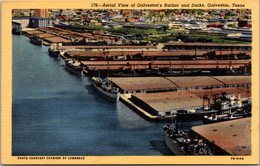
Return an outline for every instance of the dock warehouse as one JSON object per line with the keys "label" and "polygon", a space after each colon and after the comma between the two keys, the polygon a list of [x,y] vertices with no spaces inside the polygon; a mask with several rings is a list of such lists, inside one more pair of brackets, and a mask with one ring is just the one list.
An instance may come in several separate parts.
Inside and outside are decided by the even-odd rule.
{"label": "dock warehouse", "polygon": [[217,155],[222,155],[243,156],[251,155],[251,117],[247,118],[245,118],[223,122],[205,125],[192,127],[192,131],[196,135],[204,139],[209,147],[214,150],[216,156]]}
{"label": "dock warehouse", "polygon": [[[195,57],[201,57],[201,59],[207,59],[208,56],[210,56],[211,51],[197,51],[193,50],[183,51],[133,51],[125,51],[121,49],[121,51],[118,47],[113,50],[118,49],[117,51],[111,51],[105,50],[109,47],[99,46],[84,46],[85,49],[89,49],[90,50],[85,52],[81,51],[74,51],[82,47],[83,49],[83,46],[75,46],[75,49],[70,46],[60,46],[57,51],[64,52],[66,53],[64,55],[68,58],[73,58],[76,56],[80,57],[81,60],[88,60],[90,56],[96,56],[102,60],[106,59],[103,57],[110,57],[114,59],[116,59],[116,57],[125,57],[125,59],[134,60],[132,59],[139,60],[180,60],[184,59],[186,60],[191,59]],[[234,56],[235,55],[239,56],[246,55],[251,56],[251,51],[232,51]],[[228,58],[228,54],[224,54],[224,51],[220,52],[221,51],[215,51],[214,53],[214,57],[221,57],[221,56],[227,59]],[[71,48],[71,51],[67,50]],[[230,55],[231,51],[229,51]]]}
{"label": "dock warehouse", "polygon": [[219,88],[232,87],[251,87],[251,76],[193,76],[191,77],[126,77],[122,78],[118,77],[111,77],[107,78],[118,88],[121,93],[137,93],[141,92],[142,93],[151,92],[174,91],[184,90],[207,89]]}
{"label": "dock warehouse", "polygon": [[205,99],[206,101],[210,103],[214,103],[215,96],[221,96],[222,93],[231,94],[235,94],[236,96],[240,95],[241,99],[246,99],[250,97],[251,95],[251,88],[248,88],[245,87],[241,88],[221,88],[217,89],[195,90],[186,91],[168,92],[146,93],[140,93],[132,94],[130,99],[136,106],[141,108],[152,115],[159,116],[164,116],[172,114],[179,110],[182,110],[195,109],[203,107],[205,103],[204,100],[205,95],[209,98]]}

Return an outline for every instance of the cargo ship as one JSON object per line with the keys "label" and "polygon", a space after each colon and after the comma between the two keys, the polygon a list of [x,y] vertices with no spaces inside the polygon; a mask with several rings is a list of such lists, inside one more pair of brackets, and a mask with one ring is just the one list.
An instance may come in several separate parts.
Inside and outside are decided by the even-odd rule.
{"label": "cargo ship", "polygon": [[203,123],[206,124],[220,122],[231,120],[239,119],[245,117],[246,117],[246,116],[242,114],[237,114],[233,113],[231,114],[228,113],[224,114],[214,114],[206,116],[204,116]]}
{"label": "cargo ship", "polygon": [[243,101],[240,99],[240,95],[239,94],[237,98],[235,95],[236,94],[225,94],[223,93],[221,97],[215,99],[215,103],[214,107],[218,110],[218,112],[206,115],[203,119],[204,124],[219,122],[237,119],[251,116],[251,98],[247,98],[249,99]]}
{"label": "cargo ship", "polygon": [[201,139],[194,138],[190,137],[188,133],[181,131],[176,127],[172,127],[171,125],[165,125],[163,128],[165,138],[165,142],[168,148],[176,155],[181,155],[179,156],[186,155],[213,155],[213,153],[209,148],[205,142]]}
{"label": "cargo ship", "polygon": [[108,100],[114,102],[118,102],[120,97],[120,93],[118,88],[115,88],[109,80],[98,78],[100,77],[92,77],[91,80],[92,84],[95,88],[96,90],[97,88],[98,93],[105,97]]}
{"label": "cargo ship", "polygon": [[71,71],[75,72],[76,73],[82,73],[85,68],[85,66],[81,63],[78,61],[74,59],[65,59],[65,63],[68,68],[72,70]]}
{"label": "cargo ship", "polygon": [[176,120],[181,121],[193,121],[200,120],[204,118],[204,116],[216,113],[219,111],[217,110],[207,110],[202,108],[200,109],[196,109],[184,110],[180,110],[176,111],[175,116],[176,114]]}

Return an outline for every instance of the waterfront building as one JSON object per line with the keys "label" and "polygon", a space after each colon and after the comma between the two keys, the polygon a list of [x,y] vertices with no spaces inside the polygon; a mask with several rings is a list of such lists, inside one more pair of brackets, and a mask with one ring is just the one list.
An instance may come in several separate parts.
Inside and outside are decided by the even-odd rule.
{"label": "waterfront building", "polygon": [[157,116],[164,116],[174,114],[178,111],[183,110],[195,110],[204,109],[205,107],[209,108],[211,104],[215,104],[217,98],[219,98],[224,94],[232,94],[237,97],[240,97],[242,101],[246,100],[251,97],[251,87],[242,87],[240,88],[224,88],[210,89],[194,90],[190,90],[171,92],[144,93],[136,93],[131,95],[131,100],[136,106],[141,108],[152,115]]}
{"label": "waterfront building", "polygon": [[207,146],[214,151],[215,155],[223,155],[242,156],[246,156],[251,155],[251,117],[247,118],[245,118],[223,122],[216,123],[212,124],[198,126],[192,127],[191,131],[195,136],[199,138],[203,138],[206,142]]}

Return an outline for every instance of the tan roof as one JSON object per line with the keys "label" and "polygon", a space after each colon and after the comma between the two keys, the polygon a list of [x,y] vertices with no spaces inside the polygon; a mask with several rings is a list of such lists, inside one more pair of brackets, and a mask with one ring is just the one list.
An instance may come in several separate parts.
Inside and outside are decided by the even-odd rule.
{"label": "tan roof", "polygon": [[36,30],[29,30],[24,32],[27,32],[25,33],[32,35],[33,34],[37,34],[44,33],[44,32]]}
{"label": "tan roof", "polygon": [[57,36],[50,34],[46,33],[43,33],[35,35],[39,37],[40,38],[44,38],[55,37]]}
{"label": "tan roof", "polygon": [[[224,85],[224,83],[220,80],[225,80],[226,83],[231,84],[236,84],[241,83],[246,84],[251,83],[250,78],[250,76],[221,76],[220,78],[216,76],[212,77],[206,76],[191,76],[187,77],[120,77],[113,77],[107,78],[111,80],[118,86],[122,89],[126,91],[135,90],[139,90],[160,89],[170,89],[178,87],[188,87],[205,86],[220,85]],[[232,82],[234,80],[239,80],[239,83],[238,81]]]}
{"label": "tan roof", "polygon": [[197,90],[170,92],[146,93],[142,93],[132,94],[137,98],[138,98],[142,101],[147,104],[154,109],[159,112],[163,112],[178,109],[192,108],[198,106],[203,106],[203,97],[207,95],[210,99],[210,101],[212,104],[216,93],[218,98],[223,92],[224,92],[228,94],[235,94],[237,97],[239,93],[240,94],[242,99],[243,98],[247,98],[251,96],[251,89],[249,89],[249,93],[246,88],[221,88],[219,89]]}
{"label": "tan roof", "polygon": [[[92,51],[85,52],[79,51],[67,51],[67,53],[71,56],[78,54],[80,56],[128,56],[126,55],[132,56],[137,55],[145,57],[155,56],[159,57],[164,56],[193,56],[195,55],[195,51],[191,50],[183,51],[179,51],[175,50],[177,51],[104,51],[106,52],[96,51],[98,52]],[[128,48],[138,48],[135,46],[60,46],[59,49],[97,49],[116,48],[121,48],[119,49]],[[196,55],[203,55],[209,52],[210,51],[198,51],[197,50]],[[245,51],[239,51],[239,53],[242,52],[247,52]]]}
{"label": "tan roof", "polygon": [[60,49],[74,49],[72,48],[79,49],[104,49],[111,48],[109,49],[116,48],[127,48],[125,49],[130,48],[152,48],[156,47],[153,45],[104,45],[102,46],[61,46],[57,48]]}
{"label": "tan roof", "polygon": [[45,40],[45,41],[53,43],[69,43],[73,41],[66,39],[65,39],[61,37],[48,37],[43,39]]}
{"label": "tan roof", "polygon": [[163,112],[172,110],[179,109],[190,108],[199,106],[203,105],[202,100],[197,96],[187,91],[180,91],[176,92],[172,92],[152,93],[143,93],[133,94],[133,96],[137,97],[157,111],[159,112]]}
{"label": "tan roof", "polygon": [[195,76],[193,77],[166,77],[168,78],[173,82],[180,87],[185,87],[200,86],[215,85],[234,84],[234,85],[239,84],[250,84],[251,82],[251,76],[214,76],[210,77],[206,76]]}
{"label": "tan roof", "polygon": [[[232,66],[237,66],[248,64],[252,63],[251,62],[250,60],[217,60],[219,61],[211,60],[183,60],[185,61],[179,60],[180,61],[174,60],[170,60],[172,61],[81,61],[82,64],[87,65],[118,65],[137,64],[148,65],[149,63],[152,65],[173,65],[170,67],[174,67],[174,65],[196,65],[200,67],[202,66],[211,65],[217,66],[218,65],[230,66],[228,65],[232,64]],[[86,53],[80,53],[80,52],[73,54],[75,53],[68,53],[72,56],[79,55],[83,55]]]}
{"label": "tan roof", "polygon": [[188,87],[203,86],[218,85],[222,85],[224,84],[219,81],[211,77],[200,76],[196,76],[194,77],[166,77],[169,79],[177,85],[179,86],[177,87]]}
{"label": "tan roof", "polygon": [[209,141],[212,142],[219,147],[225,151],[232,155],[238,156],[242,156],[251,155],[251,117],[247,118],[246,118],[235,120],[224,122],[217,123],[206,125],[192,127],[192,130]]}
{"label": "tan roof", "polygon": [[81,33],[75,32],[68,30],[63,29],[55,27],[42,27],[38,29],[44,31],[51,33],[49,32],[54,33],[58,35],[62,35],[75,38],[82,39],[83,37],[90,38],[94,38],[92,34],[88,33]]}
{"label": "tan roof", "polygon": [[251,83],[251,76],[212,76],[215,78],[222,81],[223,83],[228,84],[242,84]]}
{"label": "tan roof", "polygon": [[168,80],[162,77],[126,77],[122,78],[118,77],[111,77],[107,79],[109,79],[113,81],[113,83],[114,83],[122,89],[126,91],[135,90],[148,90],[157,89],[172,88],[176,88],[177,86]]}

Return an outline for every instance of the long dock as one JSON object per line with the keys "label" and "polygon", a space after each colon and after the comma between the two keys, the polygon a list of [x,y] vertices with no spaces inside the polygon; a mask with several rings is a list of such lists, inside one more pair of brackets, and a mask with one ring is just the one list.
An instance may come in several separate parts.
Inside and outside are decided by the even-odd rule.
{"label": "long dock", "polygon": [[251,97],[251,89],[247,88],[219,88],[221,89],[198,90],[179,91],[175,92],[168,92],[146,93],[124,94],[120,94],[121,101],[143,117],[148,120],[165,120],[168,116],[172,116],[177,110],[183,110],[197,108],[201,108],[207,105],[214,103],[216,97],[220,98],[223,93],[230,94],[235,94],[235,96],[240,96],[241,100],[245,100]]}
{"label": "long dock", "polygon": [[[147,51],[139,50],[141,51],[136,51],[118,50],[121,49],[127,49],[128,46],[80,46],[76,47],[68,46],[60,46],[57,50],[66,51],[66,54],[67,58],[73,58],[78,57],[82,59],[83,60],[88,58],[86,57],[110,57],[123,56],[121,57],[127,56],[139,58],[147,59],[151,59],[151,57],[156,58],[180,58],[178,59],[185,58],[191,58],[200,57],[206,59],[207,55],[211,53],[211,51],[207,50],[197,51],[193,50],[189,50],[161,51]],[[243,50],[237,50],[232,52],[232,54],[244,54],[248,55],[252,52],[251,51]],[[222,56],[229,57],[227,55],[231,53],[231,51],[224,51],[220,52],[216,52],[216,56]],[[130,48],[135,49],[139,48],[142,49],[146,49],[145,47],[131,46],[132,47]],[[87,51],[72,51],[80,48],[84,49],[82,48],[89,50]],[[113,49],[115,50],[105,51],[101,51],[104,49]],[[91,51],[91,49],[96,49],[96,51]]]}
{"label": "long dock", "polygon": [[120,97],[120,101],[121,101],[130,108],[145,119],[151,121],[166,121],[164,120],[169,119],[171,118],[176,116],[174,115],[172,115],[163,117],[159,116],[155,116],[151,114],[137,105],[133,103],[130,99],[131,99],[131,94],[121,94]]}
{"label": "long dock", "polygon": [[30,30],[26,31],[23,31],[23,34],[28,37],[29,37],[33,36],[41,39],[46,43],[49,45],[49,44],[54,43],[71,43],[72,41],[66,38],[52,34],[38,30]]}

